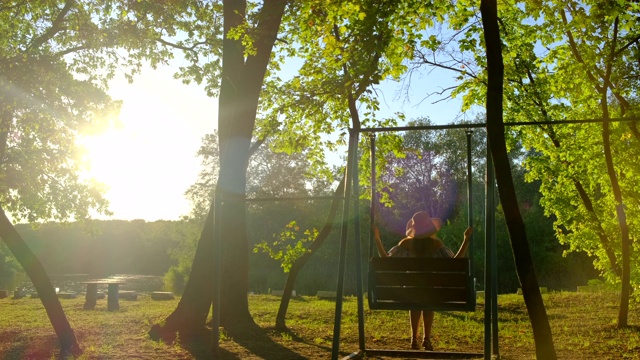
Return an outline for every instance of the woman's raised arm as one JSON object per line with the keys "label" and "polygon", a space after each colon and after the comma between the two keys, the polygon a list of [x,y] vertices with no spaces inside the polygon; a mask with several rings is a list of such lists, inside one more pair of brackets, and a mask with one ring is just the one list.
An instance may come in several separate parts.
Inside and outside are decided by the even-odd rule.
{"label": "woman's raised arm", "polygon": [[467,253],[471,238],[471,235],[473,231],[472,227],[469,227],[465,230],[464,235],[464,239],[458,252],[454,257],[457,258],[463,258],[467,256]]}
{"label": "woman's raised arm", "polygon": [[379,230],[376,225],[372,225],[372,228],[376,245],[377,250],[380,257],[389,257],[388,253],[385,249],[382,243],[380,236]]}

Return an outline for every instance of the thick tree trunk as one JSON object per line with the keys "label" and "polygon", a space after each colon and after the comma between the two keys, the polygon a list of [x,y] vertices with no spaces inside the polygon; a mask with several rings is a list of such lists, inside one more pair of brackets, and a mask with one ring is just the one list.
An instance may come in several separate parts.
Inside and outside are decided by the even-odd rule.
{"label": "thick tree trunk", "polygon": [[630,266],[631,244],[622,195],[613,163],[610,142],[610,129],[606,90],[602,94],[603,124],[603,130],[602,134],[603,140],[605,159],[607,170],[616,202],[616,214],[618,219],[621,236],[622,271],[621,272],[621,290],[619,311],[617,325],[619,328],[628,327],[628,319],[629,305],[631,290],[631,271]]}
{"label": "thick tree trunk", "polygon": [[[631,273],[630,264],[631,244],[621,192],[613,164],[610,145],[610,133],[608,119],[608,111],[605,111],[605,115],[603,125],[603,140],[607,169],[616,201],[616,213],[618,220],[621,233],[621,249],[622,259],[621,288],[620,302],[617,325],[619,328],[628,327],[628,322],[629,305],[631,290]],[[603,100],[606,101],[606,96],[603,96]]]}
{"label": "thick tree trunk", "polygon": [[210,210],[198,243],[189,278],[177,308],[167,317],[163,323],[154,325],[149,334],[154,339],[166,338],[174,339],[176,331],[184,339],[188,339],[197,334],[202,334],[205,330],[205,324],[211,306],[213,295],[213,284],[211,280],[213,275],[213,268],[211,261],[213,250],[213,212]]}
{"label": "thick tree trunk", "polygon": [[607,58],[605,75],[604,76],[604,86],[600,89],[601,99],[601,106],[603,114],[603,133],[602,131],[604,153],[606,166],[616,204],[616,213],[619,224],[621,236],[621,253],[622,257],[621,292],[620,303],[617,326],[621,328],[628,326],[628,316],[630,295],[631,291],[630,264],[631,242],[629,236],[629,231],[620,187],[614,166],[610,142],[610,133],[608,97],[608,91],[609,87],[613,88],[610,81],[617,46],[619,18],[616,16],[613,26],[613,37],[610,52]]}
{"label": "thick tree trunk", "polygon": [[220,168],[218,184],[223,194],[222,224],[221,271],[222,287],[220,324],[226,327],[253,323],[248,307],[248,283],[249,249],[246,227],[246,209],[245,205],[246,187],[246,174],[250,153],[250,145],[254,128],[260,94],[267,68],[287,1],[283,0],[265,0],[258,16],[258,29],[255,42],[256,54],[244,60],[244,48],[240,40],[229,39],[226,35],[229,31],[243,23],[246,2],[224,1],[224,24],[225,38],[223,44],[223,65],[220,95],[219,120]]}
{"label": "thick tree trunk", "polygon": [[532,326],[536,348],[537,359],[554,360],[556,356],[549,323],[540,292],[534,269],[523,220],[518,207],[506,148],[502,110],[503,92],[504,67],[501,51],[501,43],[498,22],[496,0],[482,0],[480,5],[487,55],[488,84],[486,105],[488,141],[494,163],[500,198],[503,208],[512,244],[516,269],[522,285],[524,299]]}
{"label": "thick tree trunk", "polygon": [[[246,171],[250,154],[249,150],[255,122],[260,92],[287,0],[265,0],[258,16],[258,25],[255,31],[255,54],[244,59],[244,48],[241,41],[227,38],[229,31],[244,23],[247,2],[224,0],[223,5],[224,29],[222,71],[219,101],[218,128],[220,153],[220,166],[217,186],[223,197],[221,212],[221,312],[220,325],[226,327],[241,326],[254,324],[248,308],[248,279],[249,253],[246,226],[245,199]],[[214,233],[212,208],[200,238],[189,280],[182,298],[178,306],[162,325],[156,325],[150,330],[153,337],[164,337],[176,332],[191,332],[204,327],[213,297],[213,243]]]}
{"label": "thick tree trunk", "polygon": [[61,349],[61,353],[65,355],[69,354],[78,355],[82,353],[78,343],[73,330],[67,319],[61,304],[41,262],[26,244],[7,217],[3,209],[0,206],[0,236],[18,261],[22,266],[32,282],[40,298],[54,329],[59,341]]}
{"label": "thick tree trunk", "polygon": [[[332,203],[324,226],[305,254],[296,260],[292,266],[287,277],[282,298],[280,304],[276,319],[275,328],[281,330],[287,330],[285,319],[294,285],[298,274],[307,262],[323,244],[332,230],[335,217],[341,203],[338,199],[334,199]],[[344,187],[345,179],[344,176],[333,195],[337,197],[344,193]]]}

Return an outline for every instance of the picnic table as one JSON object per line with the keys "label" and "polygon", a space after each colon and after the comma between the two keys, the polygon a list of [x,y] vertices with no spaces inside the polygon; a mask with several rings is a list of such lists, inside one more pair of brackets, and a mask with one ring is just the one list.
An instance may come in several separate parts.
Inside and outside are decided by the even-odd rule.
{"label": "picnic table", "polygon": [[102,285],[104,284],[108,285],[108,290],[107,294],[108,298],[107,303],[107,311],[114,311],[119,309],[119,303],[118,299],[119,285],[124,284],[124,282],[105,280],[92,280],[90,281],[85,281],[80,283],[87,285],[84,308],[86,310],[90,310],[95,308],[97,301],[97,291],[98,285]]}

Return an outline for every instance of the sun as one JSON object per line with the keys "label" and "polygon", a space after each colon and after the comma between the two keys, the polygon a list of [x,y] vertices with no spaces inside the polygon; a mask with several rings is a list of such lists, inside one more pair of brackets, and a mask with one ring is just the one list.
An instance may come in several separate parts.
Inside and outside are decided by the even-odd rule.
{"label": "sun", "polygon": [[158,71],[151,71],[133,84],[121,84],[112,88],[110,92],[114,99],[121,99],[123,103],[118,121],[112,122],[103,132],[80,138],[77,143],[86,150],[85,157],[88,167],[83,173],[85,177],[94,179],[106,185],[105,197],[109,200],[114,219],[176,220],[189,212],[190,205],[183,194],[195,181],[201,165],[196,155],[203,136],[214,130],[217,100],[206,97],[203,90],[191,88]]}

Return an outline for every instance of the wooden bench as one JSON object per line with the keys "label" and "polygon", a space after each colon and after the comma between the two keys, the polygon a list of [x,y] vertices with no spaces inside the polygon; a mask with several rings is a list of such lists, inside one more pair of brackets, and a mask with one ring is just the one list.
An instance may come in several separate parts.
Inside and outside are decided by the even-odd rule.
{"label": "wooden bench", "polygon": [[26,295],[26,291],[23,289],[16,289],[14,292],[13,299],[21,299],[25,297]]}
{"label": "wooden bench", "polygon": [[124,284],[124,282],[111,281],[107,280],[95,280],[93,281],[80,282],[87,285],[84,308],[86,310],[90,310],[95,308],[97,301],[98,293],[97,289],[98,285],[105,284],[109,287],[107,293],[108,298],[107,311],[114,311],[119,309],[118,292],[119,294],[119,285]]}
{"label": "wooden bench", "polygon": [[125,300],[136,301],[138,298],[138,293],[135,291],[119,291],[118,296],[119,299]]}
{"label": "wooden bench", "polygon": [[368,301],[371,309],[423,310],[444,311],[474,311],[476,306],[476,299],[473,278],[470,271],[470,262],[468,258],[449,259],[435,258],[371,258],[369,265],[369,278]]}

